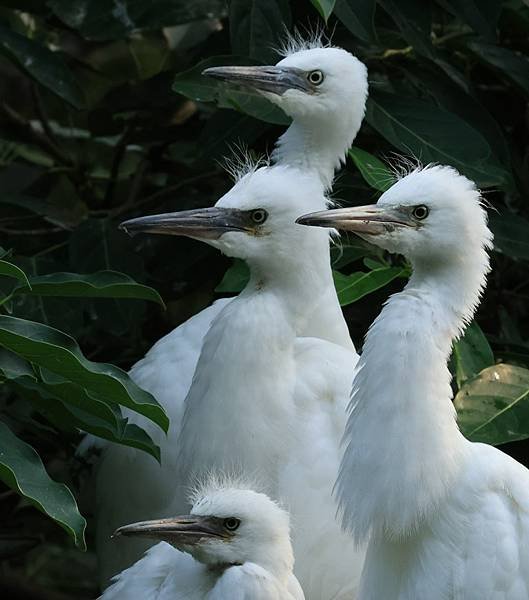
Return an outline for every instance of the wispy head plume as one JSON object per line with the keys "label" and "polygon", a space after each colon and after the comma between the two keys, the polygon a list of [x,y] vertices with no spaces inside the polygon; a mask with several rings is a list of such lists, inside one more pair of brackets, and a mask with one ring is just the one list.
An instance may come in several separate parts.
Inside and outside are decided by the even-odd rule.
{"label": "wispy head plume", "polygon": [[323,25],[320,23],[315,26],[305,28],[301,32],[297,27],[290,33],[285,26],[284,38],[274,49],[278,55],[285,57],[304,50],[319,48],[332,47],[331,36],[325,33]]}
{"label": "wispy head plume", "polygon": [[270,160],[268,156],[257,155],[245,145],[232,145],[230,148],[231,155],[224,158],[220,163],[221,167],[227,172],[235,183],[239,181],[248,174],[253,173],[262,167],[269,166]]}

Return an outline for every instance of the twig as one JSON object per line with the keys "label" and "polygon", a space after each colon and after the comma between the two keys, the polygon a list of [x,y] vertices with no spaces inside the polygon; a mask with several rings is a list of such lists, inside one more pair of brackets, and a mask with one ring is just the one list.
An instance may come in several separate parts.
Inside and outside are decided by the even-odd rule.
{"label": "twig", "polygon": [[119,172],[121,162],[125,154],[127,145],[133,130],[133,124],[128,124],[122,136],[116,145],[113,157],[109,179],[105,194],[104,201],[106,205],[110,205],[111,201],[113,197]]}
{"label": "twig", "polygon": [[57,138],[50,125],[43,105],[41,96],[39,92],[38,87],[33,83],[30,88],[35,107],[36,112],[43,129],[46,135],[53,144],[58,148],[61,146]]}
{"label": "twig", "polygon": [[0,227],[0,232],[6,233],[12,235],[44,235],[57,233],[67,231],[69,231],[61,227],[48,228],[32,229],[11,229],[3,227]]}
{"label": "twig", "polygon": [[134,175],[131,185],[130,191],[126,201],[121,205],[115,209],[109,212],[109,216],[113,217],[127,211],[130,208],[134,206],[141,189],[145,172],[149,164],[149,160],[143,159],[140,163]]}

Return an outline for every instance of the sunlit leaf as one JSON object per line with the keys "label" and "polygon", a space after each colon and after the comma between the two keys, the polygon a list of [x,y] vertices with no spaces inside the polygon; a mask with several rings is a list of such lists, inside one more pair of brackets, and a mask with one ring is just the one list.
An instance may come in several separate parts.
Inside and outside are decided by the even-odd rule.
{"label": "sunlit leaf", "polygon": [[39,456],[33,448],[15,436],[5,424],[0,421],[0,478],[7,485],[28,499],[34,506],[47,515],[67,531],[81,549],[85,549],[84,533],[86,526],[86,521],[79,512],[74,498],[68,487],[52,480],[47,473]]}
{"label": "sunlit leaf", "polygon": [[404,271],[401,267],[382,267],[366,273],[364,272],[358,272],[346,275],[336,271],[333,272],[334,281],[339,301],[342,306],[350,304],[386,285],[399,276],[403,275]]}
{"label": "sunlit leaf", "polygon": [[456,372],[456,379],[459,388],[467,380],[477,374],[485,368],[494,364],[494,355],[486,338],[478,324],[474,320],[466,329],[463,337],[454,343],[453,350],[453,355]]}
{"label": "sunlit leaf", "polygon": [[357,147],[353,147],[348,152],[349,156],[353,161],[363,177],[368,184],[375,189],[383,192],[389,189],[394,181],[395,177],[384,163],[371,154]]}
{"label": "sunlit leaf", "polygon": [[458,423],[465,436],[472,440],[495,445],[529,438],[529,370],[511,365],[505,364],[500,364],[484,369],[475,377],[467,381],[458,393],[454,402],[458,412]]}

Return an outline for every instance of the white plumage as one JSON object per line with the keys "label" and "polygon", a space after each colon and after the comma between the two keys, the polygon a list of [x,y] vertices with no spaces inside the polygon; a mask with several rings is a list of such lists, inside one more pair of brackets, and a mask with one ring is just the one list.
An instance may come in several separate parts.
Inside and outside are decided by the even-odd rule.
{"label": "white plumage", "polygon": [[[108,537],[117,526],[155,514],[168,515],[185,507],[183,491],[173,499],[177,453],[180,459],[179,483],[185,486],[190,473],[202,468],[238,466],[257,472],[275,498],[284,498],[294,514],[294,544],[301,557],[296,567],[310,598],[341,598],[347,581],[353,588],[350,561],[345,561],[343,549],[350,542],[336,527],[330,491],[339,459],[338,443],[344,426],[343,408],[356,358],[336,297],[329,262],[328,236],[309,233],[293,224],[296,217],[310,209],[324,208],[323,186],[329,186],[335,166],[339,165],[362,122],[367,92],[366,68],[347,52],[334,48],[302,49],[281,61],[282,67],[308,73],[319,68],[326,77],[317,90],[283,89],[265,94],[293,116],[293,123],[280,140],[274,156],[276,166],[245,176],[219,204],[243,208],[267,207],[272,217],[277,211],[282,237],[278,245],[273,235],[253,239],[252,254],[235,233],[224,234],[216,245],[227,254],[249,260],[253,280],[237,299],[222,299],[163,338],[131,371],[131,378],[157,398],[169,415],[172,424],[167,438],[154,426],[131,412],[129,418],[147,428],[162,450],[162,468],[150,457],[130,448],[107,445],[97,469],[97,543],[102,581],[136,561],[146,544],[123,545],[118,553]],[[185,435],[178,441],[185,400]],[[299,172],[284,167],[290,163],[299,166]],[[361,557],[351,550],[358,558],[355,574],[359,573]]]}
{"label": "white plumage", "polygon": [[369,330],[354,382],[346,435],[347,447],[342,461],[337,488],[344,524],[356,541],[370,540],[360,594],[361,600],[393,599],[398,600],[520,600],[529,598],[529,470],[491,446],[470,442],[459,432],[452,403],[451,377],[447,364],[453,342],[472,318],[486,280],[492,238],[478,192],[473,183],[449,167],[432,167],[415,171],[398,181],[374,206],[338,210],[304,217],[301,222],[351,230],[391,252],[403,253],[413,265],[413,275],[403,292],[392,296]]}
{"label": "white plumage", "polygon": [[[144,522],[126,526],[117,531],[118,535],[132,535],[164,540],[148,550],[144,557],[117,576],[102,596],[102,600],[304,600],[303,592],[292,571],[294,560],[289,534],[289,519],[287,513],[265,495],[233,482],[211,480],[195,494],[190,515],[169,519]],[[117,547],[121,540],[112,541]]]}

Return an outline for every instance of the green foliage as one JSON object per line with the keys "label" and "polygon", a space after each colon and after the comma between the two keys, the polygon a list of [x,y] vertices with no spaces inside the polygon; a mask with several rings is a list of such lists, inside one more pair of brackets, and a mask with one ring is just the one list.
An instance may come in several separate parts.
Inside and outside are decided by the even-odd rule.
{"label": "green foliage", "polygon": [[[493,269],[478,319],[455,346],[452,361],[457,406],[462,430],[473,439],[498,443],[529,438],[527,403],[529,355],[529,321],[527,317],[529,240],[529,142],[525,112],[529,90],[529,9],[522,0],[431,0],[230,0],[155,0],[151,2],[87,0],[0,0],[0,60],[2,96],[0,111],[0,229],[4,251],[0,252],[0,419],[13,448],[26,448],[7,467],[2,481],[21,495],[0,494],[0,508],[8,520],[23,511],[30,525],[20,526],[11,546],[25,553],[23,560],[9,562],[15,574],[79,598],[97,596],[86,561],[81,572],[72,575],[72,557],[53,523],[31,507],[37,506],[50,515],[67,514],[76,543],[82,544],[82,530],[70,497],[44,476],[36,451],[53,479],[64,483],[76,494],[85,472],[83,460],[74,453],[83,432],[163,458],[146,431],[128,422],[122,407],[139,412],[166,430],[167,419],[153,398],[135,386],[125,372],[157,339],[222,295],[239,291],[249,276],[243,263],[231,264],[212,249],[191,240],[142,236],[131,239],[116,228],[120,221],[137,215],[212,205],[232,184],[217,163],[235,144],[250,146],[257,154],[268,151],[290,120],[264,98],[201,76],[202,69],[218,64],[275,64],[284,29],[324,27],[334,43],[355,53],[369,68],[370,92],[365,121],[333,193],[343,206],[374,203],[395,177],[385,164],[396,151],[414,159],[451,164],[478,183],[493,207],[489,220],[495,236]],[[344,238],[332,251],[336,286],[357,347],[385,298],[402,286],[410,268],[399,257],[391,257],[355,238]],[[50,507],[22,483],[29,478],[49,489]],[[53,569],[59,553],[66,557],[59,574]],[[44,564],[38,573],[27,564]],[[27,475],[32,467],[41,475]]]}

